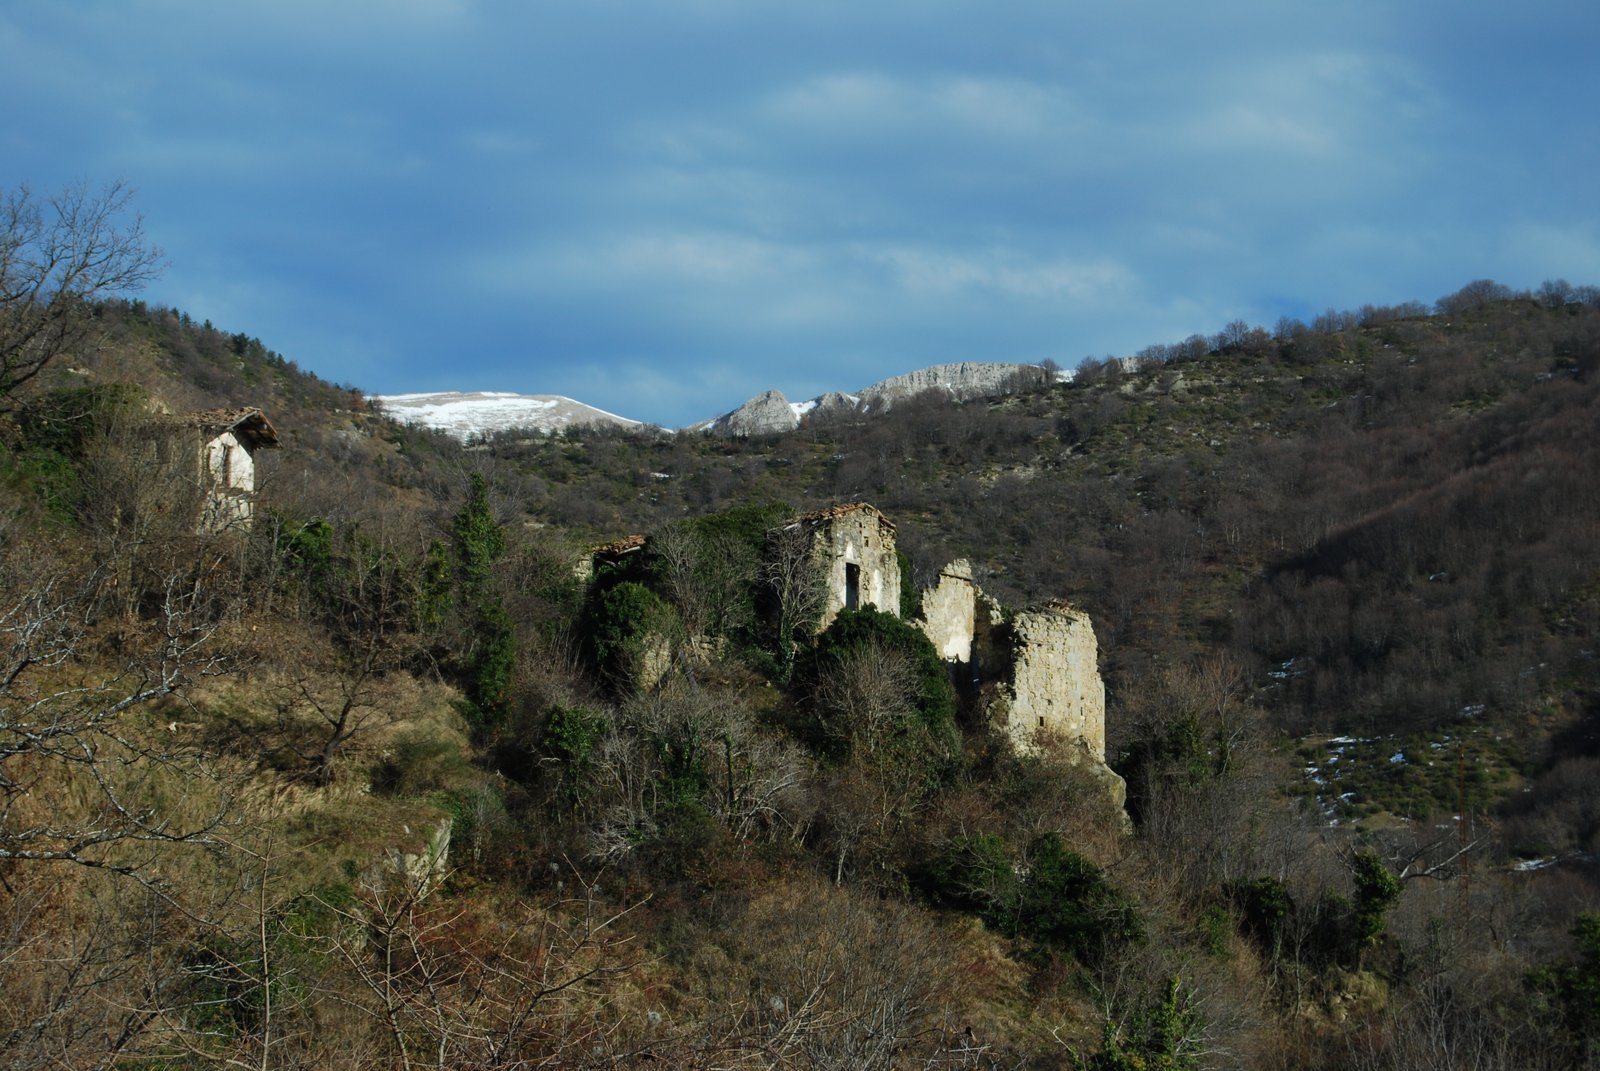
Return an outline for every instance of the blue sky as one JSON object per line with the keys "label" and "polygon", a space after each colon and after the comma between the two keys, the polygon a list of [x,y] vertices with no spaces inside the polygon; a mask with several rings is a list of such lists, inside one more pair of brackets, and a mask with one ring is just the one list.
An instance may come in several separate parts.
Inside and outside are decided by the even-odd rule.
{"label": "blue sky", "polygon": [[1235,318],[1270,327],[1280,316],[1437,298],[1480,276],[1523,288],[1553,277],[1600,284],[1600,4],[1552,0],[1533,9],[1477,2],[1044,2],[625,0],[9,0],[0,11],[0,184],[49,190],[124,179],[171,266],[144,296],[262,341],[324,377],[378,393],[476,388],[566,394],[627,416],[676,426],[722,411],[771,386],[797,399],[950,360],[1076,361],[1214,331]]}

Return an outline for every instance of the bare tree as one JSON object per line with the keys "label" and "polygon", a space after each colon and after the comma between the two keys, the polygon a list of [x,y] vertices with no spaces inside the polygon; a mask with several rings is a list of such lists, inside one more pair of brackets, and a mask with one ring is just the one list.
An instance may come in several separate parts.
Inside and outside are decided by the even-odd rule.
{"label": "bare tree", "polygon": [[746,594],[755,565],[753,553],[741,541],[722,535],[705,535],[684,522],[664,526],[650,536],[650,549],[659,559],[668,589],[689,637],[695,639],[712,634],[726,635],[732,630],[749,623],[749,608]]}
{"label": "bare tree", "polygon": [[339,922],[326,937],[331,952],[348,970],[350,984],[325,995],[359,1010],[377,1025],[393,1066],[407,1069],[564,1067],[609,1049],[616,1019],[604,1015],[609,983],[635,969],[638,958],[617,925],[628,909],[610,908],[598,895],[595,882],[577,877],[574,893],[540,909],[522,903],[491,916],[470,901],[456,902],[432,895],[439,878],[396,869],[370,871],[358,884],[354,901],[325,904]]}
{"label": "bare tree", "polygon": [[828,734],[848,746],[852,754],[872,756],[916,713],[917,682],[913,668],[905,652],[874,638],[864,649],[845,652],[816,684],[815,697]]}
{"label": "bare tree", "polygon": [[[158,768],[180,766],[188,773],[207,774],[201,759],[155,745],[124,723],[129,713],[173,694],[191,679],[221,671],[225,659],[211,642],[219,624],[204,586],[191,574],[168,575],[151,618],[134,626],[120,639],[128,651],[120,668],[77,676],[76,654],[86,639],[85,617],[92,611],[104,567],[79,578],[49,574],[12,591],[0,610],[0,860],[68,862],[138,876],[146,860],[128,849],[141,845],[204,840],[222,816],[186,823],[145,798],[148,778]],[[63,807],[64,797],[89,800],[83,807]]]}
{"label": "bare tree", "polygon": [[147,242],[140,216],[128,214],[133,192],[119,180],[97,192],[76,184],[41,202],[25,185],[0,195],[0,407],[7,407],[16,388],[35,377],[52,359],[81,343],[90,325],[88,303],[97,298],[136,290],[160,273],[162,252]]}
{"label": "bare tree", "polygon": [[768,535],[765,558],[760,567],[761,584],[771,598],[780,671],[785,678],[792,669],[801,635],[812,630],[827,600],[824,571],[818,562],[811,531],[797,522],[773,530]]}
{"label": "bare tree", "polygon": [[166,936],[188,912],[180,880],[194,849],[215,850],[228,796],[207,757],[182,746],[148,716],[155,704],[175,698],[188,682],[228,667],[215,635],[227,616],[206,585],[207,561],[171,570],[147,593],[138,619],[100,613],[103,585],[119,568],[115,560],[84,571],[56,561],[15,530],[0,528],[0,732],[0,994],[0,1062],[9,1067],[107,1066],[135,1046],[170,1000],[174,950]]}
{"label": "bare tree", "polygon": [[730,926],[724,941],[751,972],[717,981],[716,1010],[705,1017],[705,1025],[677,1046],[678,1066],[849,1068],[853,1069],[999,1067],[990,1045],[968,1027],[950,941],[912,908],[868,894],[813,885],[789,887],[760,897]]}
{"label": "bare tree", "polygon": [[405,539],[380,524],[370,533],[352,528],[338,535],[327,567],[308,583],[308,617],[290,658],[289,689],[279,709],[284,713],[309,712],[314,742],[298,744],[317,784],[328,785],[334,780],[336,760],[354,738],[395,719],[383,693],[391,672],[415,666],[426,659],[427,639],[419,630],[418,609],[424,581],[415,555],[404,545]]}

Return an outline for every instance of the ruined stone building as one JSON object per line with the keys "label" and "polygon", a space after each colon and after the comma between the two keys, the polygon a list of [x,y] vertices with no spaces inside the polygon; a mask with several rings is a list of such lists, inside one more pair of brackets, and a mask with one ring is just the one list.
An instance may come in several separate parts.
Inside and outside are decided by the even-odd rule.
{"label": "ruined stone building", "polygon": [[970,564],[963,558],[942,568],[936,584],[923,590],[921,601],[922,619],[918,624],[944,660],[963,669],[954,675],[958,687],[966,687],[980,677],[980,648],[991,657],[995,646],[993,632],[1004,624],[1003,610],[999,603],[982,592],[973,581]]}
{"label": "ruined stone building", "polygon": [[936,583],[922,592],[921,619],[916,622],[951,668],[952,678],[965,706],[1005,733],[1019,750],[1031,751],[1052,740],[1103,783],[1118,808],[1124,803],[1126,785],[1105,763],[1105,690],[1098,669],[1098,646],[1088,614],[1057,600],[1007,616],[999,603],[976,586],[969,563],[959,559],[942,569]]}
{"label": "ruined stone building", "polygon": [[252,406],[204,411],[161,418],[164,449],[192,454],[201,497],[199,529],[208,532],[249,526],[253,517],[256,451],[279,447],[278,434],[261,410]]}
{"label": "ruined stone building", "polygon": [[898,618],[901,580],[900,568],[895,539],[895,526],[876,507],[860,502],[835,505],[796,517],[773,533],[780,538],[799,539],[801,548],[812,556],[816,568],[822,572],[824,600],[817,627],[820,632],[843,610],[870,607]]}
{"label": "ruined stone building", "polygon": [[987,707],[994,722],[1003,726],[1019,747],[1032,746],[1038,734],[1051,734],[1076,744],[1101,764],[1105,758],[1105,692],[1097,666],[1097,643],[1088,615],[1061,602],[1051,602],[1039,607],[1019,612],[1011,622],[1011,673],[996,682]]}
{"label": "ruined stone building", "polygon": [[[1088,615],[1058,600],[1009,615],[974,582],[970,563],[959,559],[942,569],[935,584],[922,590],[917,624],[949,667],[963,706],[1007,733],[1017,748],[1031,751],[1050,738],[1115,783],[1112,790],[1121,803],[1121,782],[1105,765],[1105,691],[1098,669],[1098,646]],[[825,628],[842,609],[869,606],[898,616],[900,577],[894,526],[875,506],[851,502],[815,511],[791,521],[784,531],[802,534],[825,581],[826,601],[817,628]]]}
{"label": "ruined stone building", "polygon": [[[1017,749],[1027,753],[1049,745],[1103,782],[1118,807],[1126,794],[1122,780],[1105,765],[1105,689],[1098,670],[1098,645],[1088,615],[1058,600],[1010,614],[975,583],[970,563],[958,559],[942,569],[935,584],[921,591],[920,612],[914,621],[946,663],[967,716],[1003,730]],[[869,608],[900,617],[901,575],[894,524],[872,505],[857,502],[835,505],[798,516],[767,533],[765,575],[773,578],[775,558],[781,557],[808,581],[821,604],[815,627],[820,633],[845,609]],[[636,536],[595,549],[590,560],[595,566],[621,563],[645,548],[645,538]]]}
{"label": "ruined stone building", "polygon": [[574,566],[574,576],[586,583],[592,580],[598,571],[605,567],[617,568],[642,554],[648,543],[647,537],[642,534],[634,534],[594,547],[579,557]]}
{"label": "ruined stone building", "polygon": [[1041,732],[1077,743],[1098,761],[1104,762],[1104,687],[1098,672],[1096,641],[1088,615],[1058,600],[1019,612],[1008,620],[999,604],[974,583],[969,563],[960,559],[943,568],[936,583],[922,592],[922,618],[917,623],[952,669],[953,680],[968,701],[978,700],[990,719],[1009,734],[1018,747],[1029,748]]}

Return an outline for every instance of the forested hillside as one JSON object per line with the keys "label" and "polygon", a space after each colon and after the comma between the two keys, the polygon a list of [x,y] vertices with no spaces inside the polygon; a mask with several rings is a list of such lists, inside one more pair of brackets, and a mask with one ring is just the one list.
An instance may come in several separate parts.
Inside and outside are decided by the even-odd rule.
{"label": "forested hillside", "polygon": [[[354,387],[325,384],[254,339],[140,303],[95,299],[73,348],[4,393],[0,431],[0,1050],[8,1067],[370,1067],[1573,1068],[1600,1064],[1596,630],[1600,628],[1596,410],[1600,301],[1562,283],[1522,296],[1481,281],[1439,301],[1222,332],[1083,367],[1073,382],[960,405],[926,395],[869,418],[849,412],[770,438],[513,433],[466,446],[385,420]],[[775,562],[772,531],[799,511],[841,500],[869,500],[894,520],[909,580],[903,606],[957,556],[1011,610],[1061,597],[1091,613],[1108,690],[1108,758],[1128,782],[1127,821],[1065,746],[1020,752],[962,702],[921,633],[881,614],[851,612],[817,636],[813,606]],[[267,412],[282,445],[256,457],[259,491],[248,530],[199,531],[148,445],[159,414],[248,404]]]}

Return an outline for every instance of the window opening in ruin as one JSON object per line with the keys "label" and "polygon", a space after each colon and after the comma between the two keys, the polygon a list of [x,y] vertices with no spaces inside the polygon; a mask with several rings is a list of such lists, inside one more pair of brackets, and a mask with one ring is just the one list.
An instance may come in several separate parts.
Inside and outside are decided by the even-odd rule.
{"label": "window opening in ruin", "polygon": [[860,594],[860,565],[848,563],[845,566],[845,591],[844,608],[852,610],[859,608]]}
{"label": "window opening in ruin", "polygon": [[1038,728],[1044,728],[1046,721],[1045,717],[1041,716],[1038,719]]}

